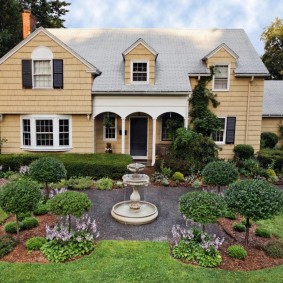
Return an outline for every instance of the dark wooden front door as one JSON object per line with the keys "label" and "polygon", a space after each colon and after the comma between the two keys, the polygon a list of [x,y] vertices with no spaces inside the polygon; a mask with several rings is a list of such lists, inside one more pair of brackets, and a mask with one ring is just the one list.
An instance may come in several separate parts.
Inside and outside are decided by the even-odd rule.
{"label": "dark wooden front door", "polygon": [[147,131],[148,119],[146,118],[131,118],[130,133],[130,152],[131,156],[147,156]]}

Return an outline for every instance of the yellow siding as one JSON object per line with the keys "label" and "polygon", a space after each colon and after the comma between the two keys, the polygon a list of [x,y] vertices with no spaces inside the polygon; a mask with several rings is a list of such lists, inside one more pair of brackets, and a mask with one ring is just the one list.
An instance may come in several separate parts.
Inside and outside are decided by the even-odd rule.
{"label": "yellow siding", "polygon": [[[272,132],[279,136],[281,136],[281,134],[278,127],[283,125],[283,117],[263,117],[262,120],[261,132]],[[282,138],[279,142],[280,145],[283,145],[283,141]]]}
{"label": "yellow siding", "polygon": [[154,84],[155,82],[155,56],[146,48],[141,44],[139,44],[125,56],[125,84],[131,84],[131,62],[134,60],[141,60],[148,61],[149,63],[149,84]]}
{"label": "yellow siding", "polygon": [[[19,114],[36,114],[40,113],[73,114],[92,113],[92,104],[91,91],[92,81],[91,74],[86,72],[89,68],[42,32],[41,32],[9,58],[5,62],[0,65],[0,113]],[[53,53],[54,59],[64,59],[64,89],[22,89],[22,82],[21,59],[31,59],[31,53],[37,46],[45,46],[51,49]]]}
{"label": "yellow siding", "polygon": [[[216,54],[207,61],[208,67],[217,64],[225,63],[230,65],[230,86],[228,91],[214,91],[217,95],[217,100],[221,103],[216,109],[211,106],[211,110],[219,117],[236,116],[236,123],[235,144],[249,144],[253,146],[256,152],[260,149],[260,139],[262,115],[262,106],[264,82],[264,78],[256,78],[251,82],[251,78],[242,78],[234,76],[235,64],[235,60],[225,49],[220,49]],[[228,145],[220,145],[221,151],[218,153],[220,158],[230,159],[233,158],[233,151],[234,145]],[[197,83],[197,78],[189,78],[193,89]],[[212,81],[207,84],[207,89],[212,89]]]}

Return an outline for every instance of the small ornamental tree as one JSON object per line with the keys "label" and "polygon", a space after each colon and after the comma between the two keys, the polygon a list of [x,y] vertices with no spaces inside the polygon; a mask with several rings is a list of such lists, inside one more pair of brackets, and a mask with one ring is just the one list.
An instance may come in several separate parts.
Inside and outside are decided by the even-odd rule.
{"label": "small ornamental tree", "polygon": [[179,210],[186,218],[202,224],[202,229],[204,233],[205,230],[205,224],[216,222],[217,218],[222,216],[225,210],[225,203],[223,197],[211,192],[200,191],[188,193],[182,196],[181,197],[179,203]]}
{"label": "small ornamental tree", "polygon": [[29,176],[33,179],[41,183],[45,183],[46,198],[48,199],[49,198],[50,190],[48,186],[48,183],[54,182],[55,183],[67,177],[67,172],[63,163],[57,159],[52,157],[43,157],[34,161],[30,164],[29,171]]}
{"label": "small ornamental tree", "polygon": [[222,186],[226,186],[235,181],[238,179],[239,175],[238,169],[236,168],[234,164],[228,162],[222,161],[215,161],[207,164],[203,170],[202,169],[202,173],[203,181],[207,184],[213,186],[217,186],[218,188],[218,192],[220,192],[220,187]]}
{"label": "small ornamental tree", "polygon": [[246,218],[246,232],[245,241],[248,246],[249,236],[250,220],[256,221],[271,218],[279,212],[283,205],[283,193],[280,191],[273,185],[265,181],[259,180],[255,180],[247,179],[231,184],[225,192],[225,200],[229,208],[236,213],[240,214]]}
{"label": "small ornamental tree", "polygon": [[63,216],[67,216],[68,218],[68,225],[69,231],[70,233],[71,225],[71,216],[80,217],[91,209],[92,203],[88,196],[86,194],[78,192],[68,191],[67,192],[61,193],[56,195],[48,201],[50,211],[57,215]]}
{"label": "small ornamental tree", "polygon": [[17,230],[17,238],[19,242],[19,220],[18,218],[20,213],[25,213],[30,212],[36,209],[41,198],[41,192],[38,184],[32,181],[24,179],[19,179],[21,180],[14,181],[4,185],[0,191],[0,207],[7,213],[11,213],[15,214],[16,218]]}

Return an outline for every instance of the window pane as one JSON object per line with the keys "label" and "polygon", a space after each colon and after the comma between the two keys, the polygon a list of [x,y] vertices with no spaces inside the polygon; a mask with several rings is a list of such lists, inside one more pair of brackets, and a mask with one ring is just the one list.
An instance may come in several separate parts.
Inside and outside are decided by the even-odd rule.
{"label": "window pane", "polygon": [[218,65],[215,67],[214,84],[214,89],[227,89],[228,87],[228,66],[226,65]]}
{"label": "window pane", "polygon": [[224,142],[225,125],[225,118],[219,118],[221,124],[220,128],[221,126],[221,130],[213,133],[212,136],[213,140],[216,142]]}
{"label": "window pane", "polygon": [[36,120],[36,145],[39,146],[53,146],[53,121],[51,120]]}
{"label": "window pane", "polygon": [[61,120],[59,120],[59,144],[60,146],[64,146],[69,145],[69,120],[67,119]]}
{"label": "window pane", "polygon": [[132,77],[133,81],[147,81],[147,63],[133,63],[133,72]]}
{"label": "window pane", "polygon": [[30,120],[28,119],[24,119],[22,120],[23,126],[23,145],[28,146],[32,145],[31,144],[31,140],[30,127]]}
{"label": "window pane", "polygon": [[107,139],[115,139],[116,137],[116,125],[115,120],[117,119],[113,116],[105,116],[104,119],[104,134],[105,134],[104,138]]}
{"label": "window pane", "polygon": [[215,69],[215,77],[218,78],[227,78],[228,76],[228,66],[226,65],[222,66],[223,65],[219,66],[216,66]]}
{"label": "window pane", "polygon": [[47,60],[43,61],[34,61],[34,87],[51,87],[52,80],[51,67],[51,62],[50,60]]}

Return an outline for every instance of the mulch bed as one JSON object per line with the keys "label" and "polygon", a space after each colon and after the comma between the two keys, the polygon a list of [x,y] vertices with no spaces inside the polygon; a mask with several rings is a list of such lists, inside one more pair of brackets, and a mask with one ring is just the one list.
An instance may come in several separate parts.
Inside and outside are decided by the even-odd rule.
{"label": "mulch bed", "polygon": [[[1,261],[12,262],[38,263],[48,263],[48,260],[44,257],[40,251],[34,251],[29,254],[25,246],[25,242],[30,238],[35,237],[40,237],[38,236],[45,237],[46,235],[46,224],[53,226],[56,221],[56,216],[51,214],[45,214],[47,215],[37,216],[36,217],[39,221],[40,225],[30,230],[24,230],[20,232],[20,243],[7,255],[0,259]],[[0,235],[5,234],[3,226],[0,226]],[[7,221],[14,221],[14,217],[10,217]],[[12,236],[16,239],[16,234]]]}
{"label": "mulch bed", "polygon": [[[219,268],[227,270],[240,271],[247,271],[268,268],[278,265],[283,264],[283,259],[275,259],[267,256],[262,249],[262,248],[266,243],[275,237],[268,239],[255,236],[256,225],[253,224],[250,230],[249,244],[248,248],[245,244],[245,232],[240,232],[234,231],[232,227],[233,223],[240,222],[244,219],[238,216],[236,220],[232,220],[224,218],[221,218],[217,221],[222,228],[232,239],[230,242],[224,242],[220,251],[222,258],[222,262]],[[228,256],[226,251],[229,246],[234,244],[241,245],[247,250],[248,254],[245,260],[234,259]]]}

